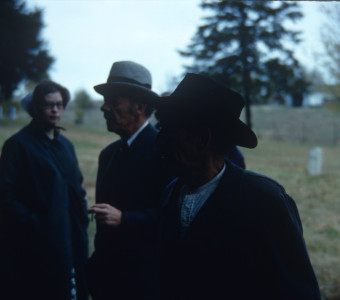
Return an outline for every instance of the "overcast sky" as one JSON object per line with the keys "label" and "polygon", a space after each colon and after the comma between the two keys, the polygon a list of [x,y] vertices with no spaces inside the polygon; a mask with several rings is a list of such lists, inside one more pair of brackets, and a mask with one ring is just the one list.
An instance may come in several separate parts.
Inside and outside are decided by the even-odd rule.
{"label": "overcast sky", "polygon": [[[195,32],[198,25],[202,24],[201,18],[204,12],[198,7],[200,0],[25,0],[29,8],[38,7],[43,9],[43,20],[46,25],[42,32],[42,36],[46,41],[51,54],[56,60],[50,73],[52,79],[68,87],[73,95],[78,89],[85,89],[95,99],[102,98],[92,90],[94,85],[106,82],[112,62],[122,60],[132,60],[142,64],[151,71],[153,78],[153,89],[159,93],[166,91],[173,76],[180,76],[183,72],[182,66],[186,61],[178,54],[176,50],[185,50]],[[314,53],[321,51],[319,33],[322,17],[319,11],[319,1],[302,1],[304,18],[295,28],[303,30],[305,42],[296,49],[296,56],[311,69],[315,61]],[[328,2],[330,6],[340,4],[335,2]]]}

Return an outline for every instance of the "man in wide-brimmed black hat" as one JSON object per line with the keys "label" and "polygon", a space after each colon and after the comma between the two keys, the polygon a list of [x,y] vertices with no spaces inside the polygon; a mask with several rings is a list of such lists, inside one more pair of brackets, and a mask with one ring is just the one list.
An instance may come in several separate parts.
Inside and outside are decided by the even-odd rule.
{"label": "man in wide-brimmed black hat", "polygon": [[243,98],[238,93],[207,77],[188,73],[171,95],[152,101],[158,110],[161,128],[157,142],[162,152],[176,170],[178,178],[169,185],[163,194],[162,201],[160,232],[162,299],[236,299],[240,300],[259,299],[263,300],[294,299],[320,299],[318,284],[308,255],[302,232],[302,227],[296,205],[280,184],[267,177],[241,169],[225,158],[233,144],[251,149],[257,146],[257,138],[254,132],[239,119],[244,103]]}
{"label": "man in wide-brimmed black hat", "polygon": [[162,169],[159,150],[155,145],[157,130],[147,121],[153,109],[146,103],[158,95],[151,90],[151,73],[143,66],[131,61],[121,61],[113,63],[107,82],[94,87],[97,92],[104,96],[104,103],[101,108],[107,123],[107,129],[111,132],[118,134],[121,138],[105,148],[100,154],[96,188],[96,204],[88,210],[96,215],[97,229],[95,240],[95,251],[88,263],[88,276],[89,288],[94,300],[103,299],[157,299],[157,277],[155,261],[156,253],[156,224],[157,218],[156,209],[162,189],[168,180],[166,171]]}

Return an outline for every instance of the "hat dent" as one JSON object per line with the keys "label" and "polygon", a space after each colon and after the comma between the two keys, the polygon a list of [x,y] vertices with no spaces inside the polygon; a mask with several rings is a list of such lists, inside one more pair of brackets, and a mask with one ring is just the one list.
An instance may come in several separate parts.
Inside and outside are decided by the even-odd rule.
{"label": "hat dent", "polygon": [[151,89],[152,83],[152,79],[151,74],[148,69],[147,69],[143,66],[137,63],[130,61],[120,61],[114,63],[111,69],[107,82],[109,82],[120,81],[115,78],[120,78],[123,80],[125,79],[129,81],[130,80],[135,81],[137,85],[138,84],[149,86]]}
{"label": "hat dent", "polygon": [[106,83],[94,86],[95,91],[104,96],[111,93],[122,93],[130,95],[134,95],[139,96],[143,98],[154,97],[158,95],[151,90],[152,84],[152,79],[151,74],[148,69],[141,65],[137,63],[130,61],[119,61],[114,63],[113,63]]}

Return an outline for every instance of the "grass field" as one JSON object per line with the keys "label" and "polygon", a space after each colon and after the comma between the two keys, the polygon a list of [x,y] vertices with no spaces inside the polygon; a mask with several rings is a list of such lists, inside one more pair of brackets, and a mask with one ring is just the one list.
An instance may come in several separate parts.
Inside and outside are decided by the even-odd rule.
{"label": "grass field", "polygon": [[[254,128],[259,137],[259,145],[255,150],[241,149],[246,159],[247,168],[273,178],[281,183],[295,200],[298,206],[304,228],[304,234],[314,268],[317,275],[324,300],[333,299],[340,299],[340,265],[339,261],[340,251],[340,156],[339,143],[340,117],[322,108],[316,109],[303,108],[299,109],[272,107],[259,107],[253,109],[253,120]],[[84,185],[87,191],[87,199],[90,206],[94,202],[95,182],[97,167],[97,160],[101,149],[118,137],[113,134],[107,132],[102,116],[97,109],[87,113],[84,125],[74,125],[72,112],[66,112],[63,125],[67,130],[64,134],[72,141],[76,149],[80,166],[84,176]],[[309,150],[317,146],[323,147],[323,174],[316,176],[310,176],[307,171],[307,166]],[[0,145],[11,135],[29,121],[27,117],[21,117],[17,120],[0,120]],[[92,221],[89,228],[90,248],[93,249],[93,238],[95,231],[95,225]]]}

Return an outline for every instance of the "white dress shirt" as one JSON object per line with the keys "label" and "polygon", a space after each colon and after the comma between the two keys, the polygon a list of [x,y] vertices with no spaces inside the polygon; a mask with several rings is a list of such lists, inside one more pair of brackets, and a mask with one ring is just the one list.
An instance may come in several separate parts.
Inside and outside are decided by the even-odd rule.
{"label": "white dress shirt", "polygon": [[222,170],[211,180],[205,184],[199,187],[194,189],[190,189],[187,185],[184,185],[180,188],[179,195],[178,207],[180,211],[181,235],[182,237],[186,231],[189,227],[197,214],[207,200],[215,190],[226,168],[225,163]]}

